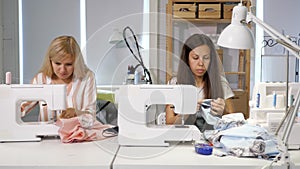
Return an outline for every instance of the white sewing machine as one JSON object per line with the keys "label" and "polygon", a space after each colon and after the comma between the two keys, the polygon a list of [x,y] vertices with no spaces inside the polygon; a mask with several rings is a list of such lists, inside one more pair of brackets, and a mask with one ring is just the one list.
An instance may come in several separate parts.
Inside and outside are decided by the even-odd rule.
{"label": "white sewing machine", "polygon": [[[292,95],[294,99],[297,97],[297,93],[300,88],[300,83],[292,82],[289,83],[288,92],[289,98],[286,102],[286,83],[259,82],[255,85],[253,90],[252,101],[250,101],[250,116],[248,121],[252,123],[258,124],[266,128],[269,132],[274,133],[279,125],[280,122],[284,116],[286,111],[285,109],[286,105],[290,106],[292,102]],[[294,123],[291,133],[289,137],[288,144],[289,149],[300,149],[300,135],[296,133],[300,132],[300,124],[299,117],[297,117],[299,121]],[[259,107],[256,107],[257,99],[256,94],[260,92],[260,100]],[[273,104],[274,98],[273,93],[276,92],[276,103],[274,108]]]}
{"label": "white sewing machine", "polygon": [[30,141],[39,141],[42,139],[36,136],[54,136],[58,135],[58,127],[54,123],[44,122],[23,122],[21,119],[21,110],[20,106],[21,102],[26,101],[45,101],[48,107],[52,110],[65,110],[66,106],[65,100],[66,96],[66,90],[65,85],[34,85],[30,84],[24,85],[17,84],[9,85],[4,85],[0,84],[0,107],[1,112],[0,125],[0,142]]}
{"label": "white sewing machine", "polygon": [[192,114],[196,113],[197,105],[197,91],[196,87],[189,85],[125,85],[120,87],[116,94],[116,101],[118,104],[118,121],[119,129],[118,140],[120,145],[125,146],[169,146],[168,141],[187,141],[200,140],[201,134],[198,128],[194,125],[156,125],[147,123],[147,110],[151,105],[158,104],[173,104],[175,107],[175,112],[179,114]]}

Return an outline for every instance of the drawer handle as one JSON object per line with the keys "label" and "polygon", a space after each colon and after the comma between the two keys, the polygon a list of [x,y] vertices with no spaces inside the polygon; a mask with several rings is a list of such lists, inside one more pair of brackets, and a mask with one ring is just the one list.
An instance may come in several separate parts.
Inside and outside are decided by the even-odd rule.
{"label": "drawer handle", "polygon": [[187,8],[180,8],[179,11],[184,12],[186,12],[191,11]]}
{"label": "drawer handle", "polygon": [[205,10],[203,11],[208,12],[213,12],[217,11],[213,8],[205,8]]}

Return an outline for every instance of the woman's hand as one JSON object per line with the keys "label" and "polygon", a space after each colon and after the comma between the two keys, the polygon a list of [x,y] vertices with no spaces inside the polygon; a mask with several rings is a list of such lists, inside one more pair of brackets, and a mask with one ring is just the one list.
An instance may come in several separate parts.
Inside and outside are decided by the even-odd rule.
{"label": "woman's hand", "polygon": [[202,104],[204,100],[205,99],[199,99],[197,102],[197,109],[195,110],[199,111]]}
{"label": "woman's hand", "polygon": [[177,116],[174,112],[174,105],[168,104],[167,103],[165,111],[166,113],[166,124],[174,124],[176,120]]}
{"label": "woman's hand", "polygon": [[76,112],[74,108],[67,108],[67,109],[62,111],[61,115],[58,117],[64,119],[72,118],[77,116]]}
{"label": "woman's hand", "polygon": [[225,100],[220,98],[218,98],[211,101],[211,113],[216,116],[222,116],[225,108]]}

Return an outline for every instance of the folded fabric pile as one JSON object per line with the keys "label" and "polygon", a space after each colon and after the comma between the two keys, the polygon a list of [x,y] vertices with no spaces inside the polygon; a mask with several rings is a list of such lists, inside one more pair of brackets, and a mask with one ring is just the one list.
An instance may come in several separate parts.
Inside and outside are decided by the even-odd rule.
{"label": "folded fabric pile", "polygon": [[98,121],[94,119],[92,115],[88,114],[84,114],[79,116],[67,119],[58,119],[56,123],[56,125],[60,127],[58,132],[61,140],[63,143],[67,143],[82,142],[87,141],[102,140],[117,135],[117,131],[115,132],[106,132],[115,127],[115,126],[107,124],[105,125]]}

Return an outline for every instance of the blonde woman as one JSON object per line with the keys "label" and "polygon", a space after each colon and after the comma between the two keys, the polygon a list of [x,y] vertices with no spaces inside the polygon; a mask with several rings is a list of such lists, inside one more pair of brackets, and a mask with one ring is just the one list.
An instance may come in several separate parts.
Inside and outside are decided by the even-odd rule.
{"label": "blonde woman", "polygon": [[[66,101],[67,109],[61,114],[61,118],[69,118],[81,115],[87,113],[89,113],[95,116],[96,110],[96,85],[94,73],[89,69],[85,63],[79,46],[74,37],[70,36],[59,36],[53,40],[50,44],[46,54],[42,65],[39,71],[32,80],[32,84],[66,84],[66,95],[67,93]],[[39,102],[40,108],[40,114],[39,121],[47,121],[51,120],[52,116],[45,103]],[[32,102],[28,102],[22,105],[21,110],[24,115],[31,110],[36,103]]]}

